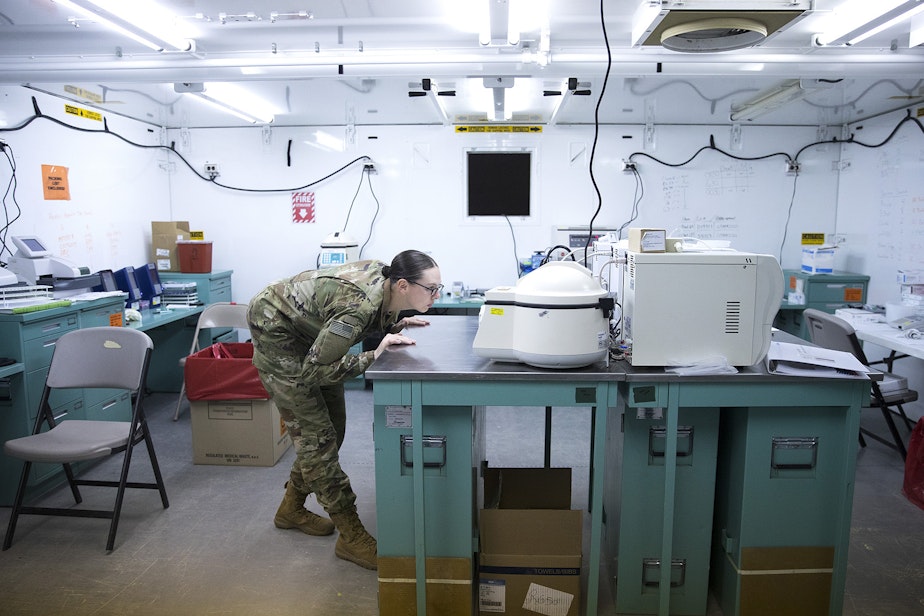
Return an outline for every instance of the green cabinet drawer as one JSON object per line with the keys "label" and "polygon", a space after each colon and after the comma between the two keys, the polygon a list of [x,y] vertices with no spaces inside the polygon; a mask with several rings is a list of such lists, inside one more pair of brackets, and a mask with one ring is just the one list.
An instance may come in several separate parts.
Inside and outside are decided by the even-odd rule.
{"label": "green cabinet drawer", "polygon": [[52,333],[47,334],[27,340],[24,344],[27,369],[31,370],[37,368],[50,366],[51,361],[57,340],[66,332],[77,329],[75,319],[75,325],[68,330],[60,330],[52,328]]}
{"label": "green cabinet drawer", "polygon": [[[55,419],[59,422],[74,419],[78,420],[85,419],[83,399],[79,398],[67,402],[53,407]],[[43,463],[34,463],[30,473],[30,485],[39,483],[52,478],[56,475],[63,473],[61,464]],[[29,431],[30,433],[32,428],[30,424]]]}
{"label": "green cabinet drawer", "polygon": [[86,390],[87,394],[94,393],[94,399],[98,399],[100,394],[109,393],[99,401],[92,404],[88,401],[90,396],[85,396],[85,415],[87,420],[118,421],[131,421],[131,393],[125,390]]}
{"label": "green cabinet drawer", "polygon": [[[28,428],[31,429],[32,423],[37,415],[49,367],[47,366],[26,373],[25,385],[27,410],[29,421]],[[75,400],[83,400],[83,389],[54,389],[51,394],[49,402],[52,408],[65,405]]]}
{"label": "green cabinet drawer", "polygon": [[[121,324],[122,320],[121,316],[124,306],[124,301],[121,299],[117,302],[80,311],[80,328],[111,326]],[[117,322],[113,317],[118,317]]]}
{"label": "green cabinet drawer", "polygon": [[[79,324],[78,316],[75,312],[54,318],[41,320],[29,323],[23,324],[21,328],[21,336],[22,340],[27,341],[38,339],[55,339],[64,333],[78,328]],[[26,357],[32,357],[28,353]]]}
{"label": "green cabinet drawer", "polygon": [[226,289],[230,291],[231,284],[231,280],[230,276],[221,276],[210,279],[209,284],[209,288],[210,292],[215,293],[219,292]]}

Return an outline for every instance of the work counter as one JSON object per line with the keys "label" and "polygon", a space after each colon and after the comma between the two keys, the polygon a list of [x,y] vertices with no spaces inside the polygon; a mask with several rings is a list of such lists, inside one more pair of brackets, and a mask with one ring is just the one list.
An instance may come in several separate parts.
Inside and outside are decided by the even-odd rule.
{"label": "work counter", "polygon": [[[586,587],[581,600],[586,614],[597,614],[601,565],[609,571],[618,613],[705,614],[707,586],[718,596],[726,616],[739,613],[748,601],[766,601],[767,591],[791,601],[821,601],[832,616],[842,612],[860,408],[869,394],[867,378],[801,378],[769,374],[761,362],[734,374],[683,377],[658,368],[633,367],[623,360],[559,371],[491,361],[472,353],[478,317],[438,316],[427,326],[406,331],[417,343],[385,352],[365,374],[374,384],[377,511],[379,528],[380,596],[384,598],[382,558],[403,557],[413,560],[417,614],[426,614],[428,560],[449,555],[472,559],[470,584],[477,583],[478,472],[484,457],[481,423],[486,406],[584,407],[592,409],[590,477],[590,553],[585,555]],[[433,464],[430,438],[455,434],[472,447],[444,447],[461,458]],[[807,575],[816,596],[803,598],[785,587],[802,588]],[[764,560],[778,563],[761,575]],[[473,592],[472,613],[478,613],[477,592]],[[808,558],[812,565],[803,569],[796,564]],[[773,575],[784,567],[792,572],[787,576]],[[694,429],[697,454],[692,453]]]}

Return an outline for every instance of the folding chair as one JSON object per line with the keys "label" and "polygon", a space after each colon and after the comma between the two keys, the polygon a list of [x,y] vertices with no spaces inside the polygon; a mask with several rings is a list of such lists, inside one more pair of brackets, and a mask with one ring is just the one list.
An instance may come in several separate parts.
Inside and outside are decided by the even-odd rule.
{"label": "folding chair", "polygon": [[[191,355],[200,350],[199,335],[201,330],[211,328],[226,327],[249,330],[249,323],[247,319],[248,305],[226,302],[216,302],[206,306],[199,318],[188,355]],[[185,394],[185,378],[180,391],[173,420],[178,421],[180,410]],[[181,368],[185,367],[186,357],[182,357],[179,361]]]}
{"label": "folding chair", "polygon": [[[918,400],[918,393],[908,388],[902,377],[888,372],[882,372],[883,377],[882,381],[872,381],[871,394],[867,407],[880,409],[892,437],[891,441],[862,427],[859,436],[861,446],[866,446],[864,435],[898,451],[904,460],[907,455],[906,447],[893,419],[893,415],[901,417],[910,433],[914,426],[901,405]],[[822,347],[851,353],[866,366],[870,366],[854,328],[846,321],[833,315],[814,309],[807,309],[802,313],[807,321],[812,342]]]}
{"label": "folding chair", "polygon": [[[164,508],[169,506],[165,488],[142,405],[143,393],[153,344],[147,334],[134,329],[118,327],[97,327],[76,330],[65,334],[57,340],[40,402],[39,411],[31,435],[6,441],[4,451],[7,455],[24,461],[22,472],[2,549],[7,550],[11,545],[19,515],[26,514],[102,518],[111,520],[106,550],[112,552],[126,488],[157,489]],[[117,488],[114,506],[109,510],[24,506],[30,471],[33,463],[61,463],[76,504],[80,504],[83,499],[77,486],[100,486]],[[128,390],[132,393],[132,421],[79,420],[75,419],[56,422],[49,398],[53,390],[66,388],[108,388]],[[119,454],[123,456],[119,481],[78,479],[71,465]],[[134,446],[145,443],[155,479],[153,483],[128,482],[128,477]]]}

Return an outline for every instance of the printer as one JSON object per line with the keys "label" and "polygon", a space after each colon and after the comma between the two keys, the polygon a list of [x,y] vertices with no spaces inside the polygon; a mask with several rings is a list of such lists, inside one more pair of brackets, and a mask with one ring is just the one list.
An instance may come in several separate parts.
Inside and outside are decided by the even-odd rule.
{"label": "printer", "polygon": [[17,251],[9,260],[7,265],[9,270],[16,274],[19,281],[29,285],[37,284],[40,278],[63,279],[80,279],[90,274],[89,269],[85,267],[79,267],[71,262],[57,256],[53,256],[38,237],[32,236],[12,236],[12,240]]}

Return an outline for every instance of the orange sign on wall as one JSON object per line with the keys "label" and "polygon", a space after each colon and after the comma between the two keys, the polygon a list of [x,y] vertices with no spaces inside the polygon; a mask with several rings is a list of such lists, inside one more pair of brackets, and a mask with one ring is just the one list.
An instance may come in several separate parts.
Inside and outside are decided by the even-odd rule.
{"label": "orange sign on wall", "polygon": [[70,200],[68,177],[68,168],[54,165],[42,165],[42,177],[44,196],[44,200]]}

